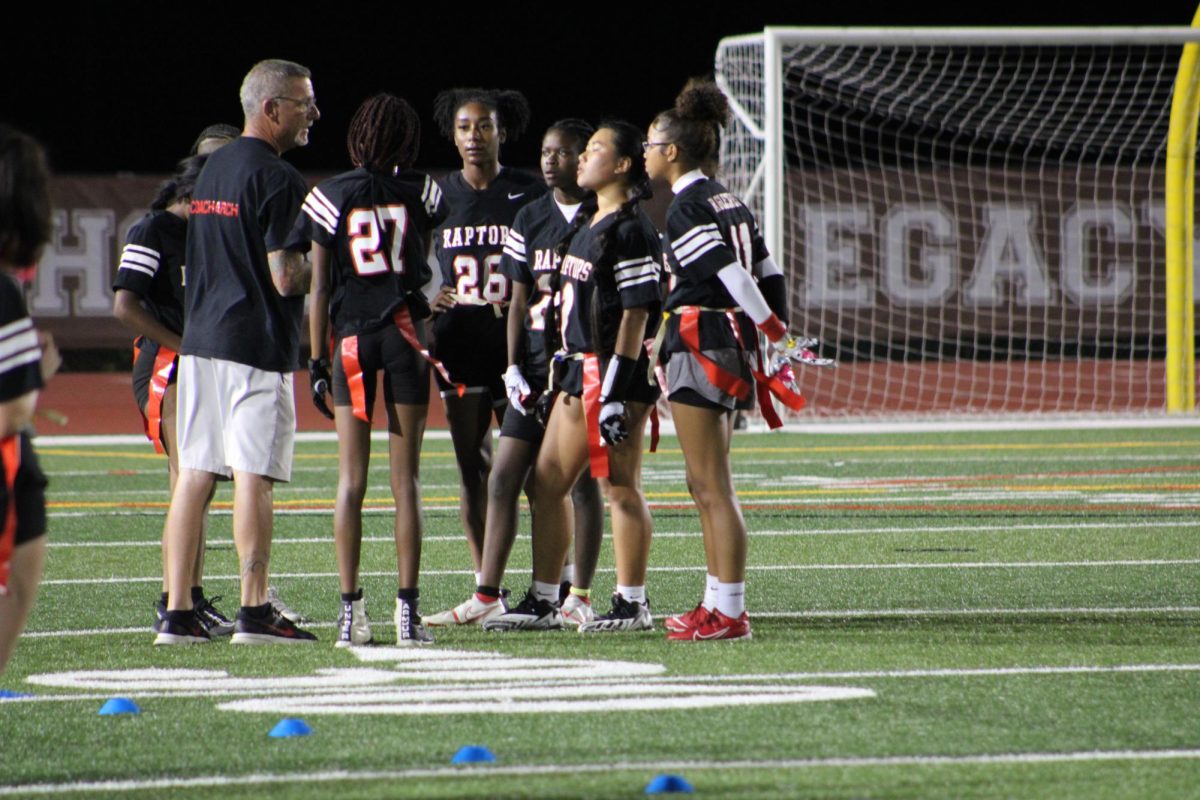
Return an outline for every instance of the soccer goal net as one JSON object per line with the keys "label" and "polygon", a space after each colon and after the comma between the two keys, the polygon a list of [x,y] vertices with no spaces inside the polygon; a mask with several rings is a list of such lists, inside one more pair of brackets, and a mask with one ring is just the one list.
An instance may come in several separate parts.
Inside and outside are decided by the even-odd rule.
{"label": "soccer goal net", "polygon": [[839,359],[840,369],[801,373],[811,415],[1160,413],[1165,409],[1165,169],[1172,94],[1183,43],[1199,38],[1190,28],[1165,29],[1001,30],[773,29],[720,42],[715,75],[736,110],[722,146],[722,178],[757,213],[769,245],[788,275],[794,327],[822,340],[822,353]]}

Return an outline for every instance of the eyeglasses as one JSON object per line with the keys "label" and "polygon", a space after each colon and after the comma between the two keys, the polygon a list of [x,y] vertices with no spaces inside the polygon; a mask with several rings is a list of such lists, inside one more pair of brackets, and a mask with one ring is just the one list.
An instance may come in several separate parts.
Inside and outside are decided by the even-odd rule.
{"label": "eyeglasses", "polygon": [[642,143],[642,148],[644,153],[649,153],[652,147],[663,147],[674,144],[673,142],[651,142],[647,141]]}
{"label": "eyeglasses", "polygon": [[303,113],[309,113],[316,109],[316,102],[315,98],[305,99],[299,99],[286,96],[274,96],[272,100],[286,100],[295,104],[300,108]]}

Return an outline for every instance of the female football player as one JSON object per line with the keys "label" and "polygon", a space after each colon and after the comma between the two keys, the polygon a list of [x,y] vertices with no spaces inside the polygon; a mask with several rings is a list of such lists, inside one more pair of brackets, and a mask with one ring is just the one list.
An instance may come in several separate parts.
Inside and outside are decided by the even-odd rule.
{"label": "female football player", "polygon": [[751,629],[744,602],[747,534],[731,478],[729,452],[735,408],[750,395],[753,382],[747,355],[755,349],[757,324],[782,355],[792,356],[797,346],[787,335],[787,309],[784,277],[767,252],[752,214],[736,196],[710,177],[719,156],[719,130],[728,117],[728,101],[714,83],[691,82],[678,97],[674,108],[659,114],[649,128],[644,148],[646,169],[651,178],[667,180],[675,196],[668,212],[665,246],[674,283],[664,306],[669,315],[662,348],[672,415],[686,464],[687,486],[699,510],[708,570],[705,598],[693,611],[665,620],[669,640],[750,639]]}
{"label": "female football player", "polygon": [[[181,161],[174,176],[160,187],[149,214],[129,229],[114,283],[113,315],[136,335],[132,378],[133,392],[148,437],[158,451],[167,454],[169,487],[173,493],[178,473],[175,403],[178,354],[183,327],[184,257],[189,209],[193,187],[208,156],[195,155]],[[193,607],[210,636],[231,636],[235,624],[214,607],[214,599],[203,596],[204,532],[203,528],[191,570],[191,591]],[[162,595],[156,603],[153,630],[158,632],[166,612],[168,586],[166,582],[168,559],[164,525],[163,550],[164,581]]]}
{"label": "female football player", "polygon": [[[320,183],[306,198],[299,226],[307,224],[312,237],[311,372],[314,404],[335,421],[338,435],[339,475],[334,518],[334,531],[342,604],[336,646],[367,644],[372,638],[359,578],[362,531],[362,506],[367,486],[371,418],[379,371],[383,370],[383,391],[388,425],[391,486],[396,510],[394,527],[398,580],[395,620],[399,645],[431,643],[418,614],[418,578],[422,533],[419,487],[419,459],[427,411],[429,385],[422,320],[430,313],[420,289],[432,276],[426,260],[428,234],[444,214],[437,185],[428,176],[408,171],[419,151],[420,119],[407,102],[390,94],[379,94],[364,100],[351,121],[346,143],[355,169]],[[325,393],[332,393],[334,410],[330,415]],[[327,355],[331,328],[334,338],[331,360]]]}
{"label": "female football player", "polygon": [[[584,120],[566,119],[554,123],[542,137],[541,164],[545,183],[552,191],[520,209],[510,230],[500,269],[513,283],[507,326],[508,368],[503,376],[510,406],[506,409],[489,483],[481,581],[472,597],[451,610],[425,618],[428,625],[478,624],[504,612],[499,589],[517,530],[519,492],[529,476],[545,431],[534,415],[534,402],[548,382],[548,359],[544,341],[547,310],[553,300],[550,284],[560,260],[554,250],[567,232],[587,192],[577,185],[578,158],[594,129]],[[570,593],[562,606],[564,620],[577,625],[591,618],[590,591],[602,536],[603,512],[598,484],[585,472],[571,492],[575,507],[575,563],[564,570],[563,583],[570,583]]]}
{"label": "female football player", "polygon": [[27,280],[53,230],[45,153],[34,139],[5,125],[0,125],[0,325],[6,333],[0,341],[0,558],[0,671],[2,675],[36,598],[46,553],[45,477],[40,468],[27,429],[34,415],[38,392],[60,367],[61,359],[50,334],[37,331],[25,308],[24,295],[18,280]]}
{"label": "female football player", "polygon": [[643,343],[661,303],[658,239],[638,203],[649,194],[641,151],[641,132],[625,122],[606,122],[594,133],[580,159],[578,184],[595,192],[595,205],[582,208],[561,247],[559,317],[563,348],[556,356],[565,366],[535,469],[531,498],[534,534],[534,583],[524,600],[513,610],[484,623],[485,630],[551,629],[563,626],[557,604],[558,576],[568,545],[564,500],[586,466],[601,480],[610,505],[618,582],[610,612],[579,625],[580,632],[642,630],[653,627],[644,583],[651,535],[651,519],[639,484],[644,423],[658,395],[658,387],[647,380],[648,362]]}
{"label": "female football player", "polygon": [[544,185],[534,177],[500,166],[500,146],[521,136],[531,115],[525,97],[517,91],[469,88],[443,91],[434,100],[434,118],[441,132],[455,144],[463,166],[440,183],[450,214],[435,232],[435,250],[441,273],[441,289],[433,301],[434,354],[445,364],[451,380],[437,376],[460,473],[460,513],[479,585],[483,583],[481,573],[487,502],[487,487],[491,464],[491,417],[501,424],[507,402],[503,378],[507,361],[505,312],[510,299],[510,280],[498,269],[508,231],[519,209],[546,192]]}

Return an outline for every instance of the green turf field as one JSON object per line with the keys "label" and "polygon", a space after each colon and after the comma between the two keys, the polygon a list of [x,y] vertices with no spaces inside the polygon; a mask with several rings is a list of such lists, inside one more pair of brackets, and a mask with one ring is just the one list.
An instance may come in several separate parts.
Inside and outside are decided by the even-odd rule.
{"label": "green turf field", "polygon": [[[331,647],[338,602],[331,536],[335,467],[333,443],[300,444],[294,483],[278,488],[272,580],[290,605],[318,619],[316,647],[235,648],[225,643],[155,649],[149,627],[159,581],[159,537],[165,505],[165,463],[142,446],[40,446],[50,480],[51,546],[39,603],[0,688],[33,696],[0,701],[0,796],[277,797],[636,797],[656,774],[681,774],[707,797],[1197,797],[1200,783],[1200,427],[874,435],[738,434],[733,465],[752,539],[747,594],[754,627],[753,642],[668,643],[662,632],[586,637],[576,633],[486,634],[475,628],[436,631],[437,645],[416,652],[390,648],[394,580],[385,454],[379,442],[365,521],[364,584],[379,647],[352,652]],[[692,608],[703,590],[703,558],[697,519],[685,492],[682,457],[668,437],[660,453],[646,457],[645,486],[657,527],[648,590],[656,616]],[[430,440],[422,464],[426,513],[422,607],[436,611],[465,599],[474,584],[457,517],[457,479],[448,441]],[[211,518],[206,588],[232,617],[237,571],[226,487]],[[528,580],[528,536],[518,541],[506,584],[519,594]],[[452,766],[451,757],[467,744],[487,746],[497,757],[493,764]],[[284,717],[303,718],[314,731],[304,738],[270,738],[267,733]],[[133,698],[143,710],[137,716],[99,716],[101,704],[114,696]],[[607,541],[595,590],[601,606],[614,580]]]}

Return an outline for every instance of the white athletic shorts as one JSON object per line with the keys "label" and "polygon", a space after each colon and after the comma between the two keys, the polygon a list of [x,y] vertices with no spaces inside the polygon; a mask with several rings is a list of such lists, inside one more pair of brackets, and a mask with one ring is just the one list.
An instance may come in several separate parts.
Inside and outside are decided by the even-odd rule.
{"label": "white athletic shorts", "polygon": [[180,355],[177,385],[177,432],[181,467],[231,477],[235,470],[285,481],[290,480],[296,427],[292,375],[262,370],[231,361]]}

